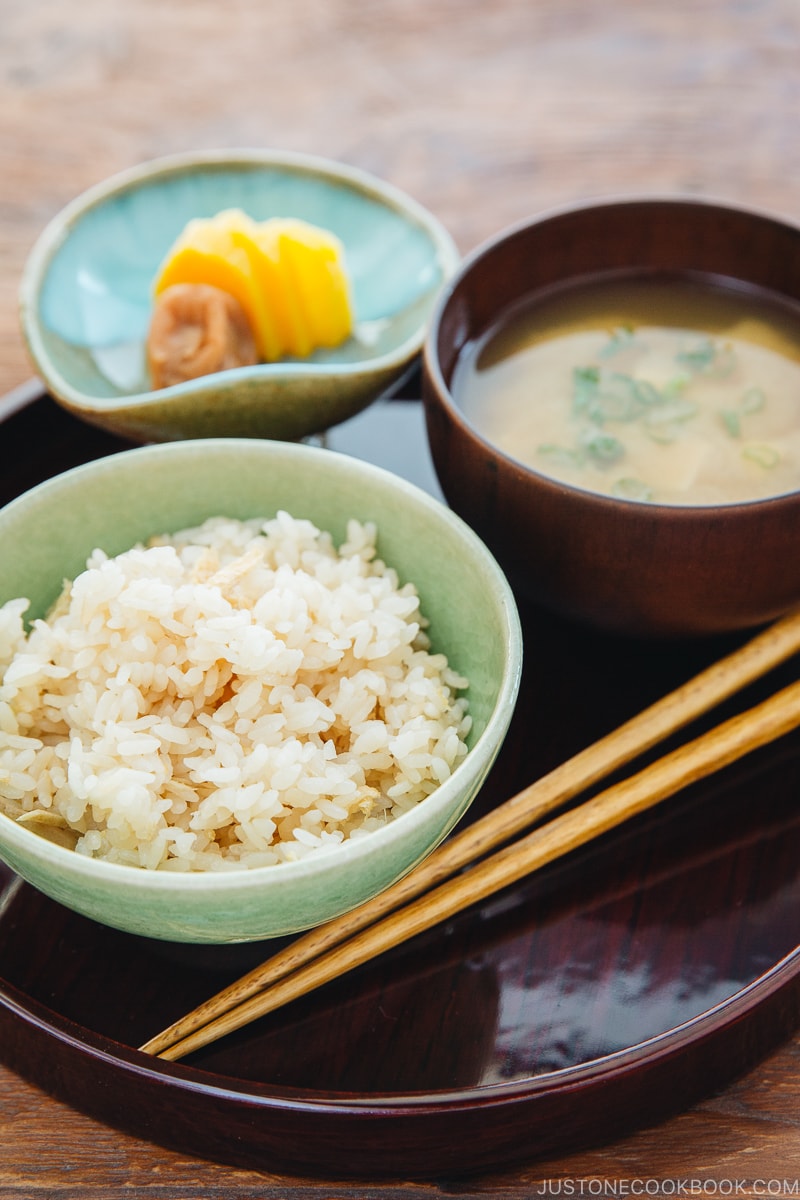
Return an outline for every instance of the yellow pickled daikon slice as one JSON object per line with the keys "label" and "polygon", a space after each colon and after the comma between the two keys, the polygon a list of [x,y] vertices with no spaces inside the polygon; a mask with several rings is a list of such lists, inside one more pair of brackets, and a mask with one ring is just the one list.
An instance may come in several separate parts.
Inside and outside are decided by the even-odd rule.
{"label": "yellow pickled daikon slice", "polygon": [[292,219],[276,220],[272,223],[279,245],[279,258],[288,290],[295,294],[312,344],[332,348],[342,343],[350,334],[353,322],[349,283],[345,268],[343,247],[335,236],[308,223]]}
{"label": "yellow pickled daikon slice", "polygon": [[253,271],[265,303],[273,314],[278,326],[281,350],[279,357],[286,355],[304,358],[310,355],[318,343],[313,335],[298,286],[288,272],[275,219],[259,223],[254,223],[247,236],[248,246]]}

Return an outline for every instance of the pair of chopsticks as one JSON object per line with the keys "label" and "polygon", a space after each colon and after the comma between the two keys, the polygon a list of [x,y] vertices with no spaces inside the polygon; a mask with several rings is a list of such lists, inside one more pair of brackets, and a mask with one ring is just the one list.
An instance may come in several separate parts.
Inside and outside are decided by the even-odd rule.
{"label": "pair of chopsticks", "polygon": [[781,620],[528,787],[449,840],[402,880],[360,907],[297,938],[283,950],[148,1041],[140,1050],[175,1061],[338,977],[515,882],[655,805],[660,801],[800,726],[800,681],[785,687],[758,705],[726,721],[510,844],[510,839],[800,651],[800,616],[799,612]]}

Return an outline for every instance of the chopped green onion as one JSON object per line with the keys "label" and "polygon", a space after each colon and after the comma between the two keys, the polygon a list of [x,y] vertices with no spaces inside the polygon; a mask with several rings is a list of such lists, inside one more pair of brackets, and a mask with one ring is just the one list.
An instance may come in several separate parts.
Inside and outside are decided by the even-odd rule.
{"label": "chopped green onion", "polygon": [[690,383],[690,378],[685,375],[680,375],[672,378],[662,387],[662,394],[665,399],[671,399],[683,392]]}
{"label": "chopped green onion", "polygon": [[695,417],[698,413],[698,406],[688,401],[680,399],[674,399],[670,401],[665,401],[659,406],[650,410],[643,423],[645,432],[652,440],[662,444],[672,443],[679,434],[681,424]]}
{"label": "chopped green onion", "polygon": [[780,460],[780,454],[774,447],[761,443],[753,443],[744,447],[742,451],[742,456],[746,459],[755,463],[765,468],[772,468],[778,464]]}
{"label": "chopped green onion", "polygon": [[640,480],[632,478],[621,478],[615,482],[610,492],[616,498],[640,501],[650,501],[653,497],[653,492],[651,488]]}
{"label": "chopped green onion", "polygon": [[614,421],[631,421],[638,415],[640,406],[636,392],[635,382],[628,376],[618,373],[602,376],[594,408],[589,414],[599,423],[609,420]]}
{"label": "chopped green onion", "polygon": [[741,417],[753,414],[763,409],[766,401],[763,391],[757,387],[750,387],[741,396],[738,403],[738,410],[722,410],[720,414],[727,430],[730,435],[738,438],[741,434]]}
{"label": "chopped green onion", "polygon": [[599,351],[597,356],[601,358],[606,358],[611,357],[624,350],[630,347],[634,338],[634,329],[629,324],[613,329],[609,342]]}
{"label": "chopped green onion", "polygon": [[537,447],[537,453],[549,459],[552,463],[563,466],[581,467],[584,463],[584,456],[578,451],[552,443],[544,443]]}
{"label": "chopped green onion", "polygon": [[740,414],[733,410],[728,409],[726,410],[721,410],[720,415],[726,430],[732,438],[738,438],[741,434],[741,425]]}
{"label": "chopped green onion", "polygon": [[713,362],[716,356],[716,348],[711,338],[702,338],[683,351],[677,352],[676,361],[695,373],[706,372]]}
{"label": "chopped green onion", "polygon": [[576,367],[573,371],[573,410],[577,413],[583,413],[588,411],[596,394],[600,379],[600,368],[591,367]]}
{"label": "chopped green onion", "polygon": [[573,413],[587,417],[598,426],[608,422],[630,422],[636,420],[645,409],[651,409],[664,403],[664,395],[650,382],[617,372],[606,371],[594,366],[575,368],[573,372]]}
{"label": "chopped green onion", "polygon": [[710,338],[702,338],[695,342],[686,349],[676,354],[676,361],[694,373],[720,378],[727,377],[735,367],[736,361],[733,349],[728,343],[720,347]]}
{"label": "chopped green onion", "polygon": [[659,444],[669,444],[675,441],[679,433],[680,428],[678,424],[674,422],[665,422],[661,423],[644,421],[644,431],[651,440]]}
{"label": "chopped green onion", "polygon": [[581,438],[581,445],[595,462],[602,465],[607,465],[617,462],[625,456],[625,447],[619,439],[611,435],[593,431],[586,431]]}
{"label": "chopped green onion", "polygon": [[[655,391],[649,383],[642,385],[630,376],[615,372],[605,372],[596,367],[575,368],[573,375],[573,412],[586,416],[597,425],[602,425],[607,421],[633,421],[640,415],[643,405],[652,402],[652,396]],[[647,400],[642,399],[646,394]]]}
{"label": "chopped green onion", "polygon": [[664,400],[664,396],[653,384],[646,380],[635,380],[634,378],[633,383],[637,399],[645,406],[652,406],[661,404]]}
{"label": "chopped green onion", "polygon": [[766,398],[762,389],[757,387],[750,387],[744,393],[740,402],[740,406],[742,413],[748,415],[761,411],[764,407],[766,402]]}

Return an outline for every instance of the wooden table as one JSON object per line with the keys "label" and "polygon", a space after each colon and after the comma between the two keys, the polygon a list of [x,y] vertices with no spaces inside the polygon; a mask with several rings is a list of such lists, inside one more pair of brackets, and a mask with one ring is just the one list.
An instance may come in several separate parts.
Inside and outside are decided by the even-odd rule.
{"label": "wooden table", "polygon": [[[294,0],[290,6],[256,0],[121,1],[113,6],[99,0],[4,4],[0,45],[0,395],[30,377],[16,316],[16,289],[27,252],[46,221],[74,195],[108,175],[148,158],[192,148],[251,146],[295,149],[334,157],[374,172],[414,195],[446,223],[463,252],[517,219],[554,205],[601,194],[676,192],[718,197],[797,219],[800,215],[800,7],[795,0],[676,0],[660,6],[621,0],[612,8],[589,0],[497,0],[480,6],[467,0]],[[793,1040],[734,1086],[670,1121],[600,1149],[465,1183],[336,1183],[247,1172],[186,1158],[113,1132],[54,1101],[0,1068],[0,1200],[112,1197],[368,1197],[588,1195],[784,1195],[800,1191],[800,1038]]]}

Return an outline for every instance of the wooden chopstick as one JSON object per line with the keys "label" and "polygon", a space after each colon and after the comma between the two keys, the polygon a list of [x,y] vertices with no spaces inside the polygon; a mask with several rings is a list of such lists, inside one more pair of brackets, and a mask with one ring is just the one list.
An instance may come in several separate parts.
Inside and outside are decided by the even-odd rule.
{"label": "wooden chopstick", "polygon": [[[785,689],[767,702],[728,722],[533,833],[441,887],[443,881],[470,864],[736,692],[800,650],[800,612],[780,620],[742,646],[512,798],[451,839],[401,881],[357,909],[306,934],[143,1045],[142,1051],[175,1060],[281,1005],[516,880],[744,754],[800,724],[800,684]],[[376,922],[402,905],[408,905],[389,919]]]}
{"label": "wooden chopstick", "polygon": [[366,929],[204,1025],[161,1053],[162,1058],[174,1060],[223,1036],[334,979],[507,886],[653,806],[661,800],[800,725],[800,682],[791,685],[756,707],[733,718],[573,810],[567,812]]}

